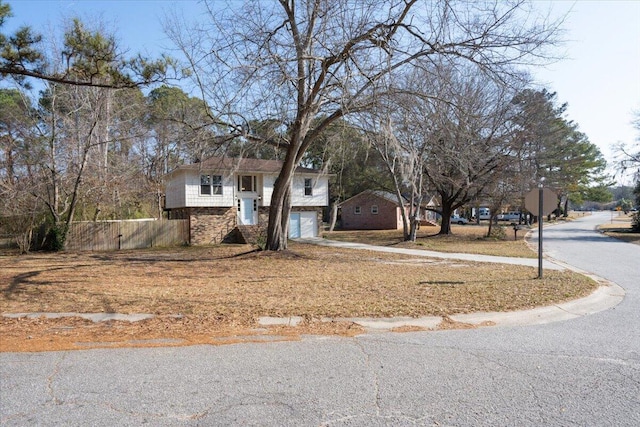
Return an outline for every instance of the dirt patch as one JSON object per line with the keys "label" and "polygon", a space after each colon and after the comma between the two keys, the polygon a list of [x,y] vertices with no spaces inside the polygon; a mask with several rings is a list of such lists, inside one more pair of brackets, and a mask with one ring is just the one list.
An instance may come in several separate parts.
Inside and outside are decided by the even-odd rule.
{"label": "dirt patch", "polygon": [[448,316],[444,316],[441,322],[437,327],[438,330],[468,329],[474,329],[480,327],[495,326],[495,322],[489,321],[484,321],[478,324],[472,324],[464,322],[457,321],[452,319]]}
{"label": "dirt patch", "polygon": [[444,316],[443,319],[436,329],[441,330],[464,329],[473,329],[478,326],[468,323],[456,321],[452,319],[448,316]]}
{"label": "dirt patch", "polygon": [[94,322],[77,317],[69,317],[53,319],[37,318],[23,318],[11,319],[0,316],[0,328],[2,335],[1,351],[9,351],[22,352],[72,350],[92,348],[152,347],[184,346],[201,344],[221,345],[245,342],[266,342],[298,340],[303,334],[354,336],[364,332],[363,328],[351,322],[323,322],[319,320],[307,320],[295,327],[282,326],[260,327],[255,326],[220,322],[215,319],[187,316],[182,318],[170,317],[159,317],[136,322],[118,321]]}
{"label": "dirt patch", "polygon": [[[512,311],[557,303],[585,296],[596,288],[596,282],[575,273],[547,271],[543,280],[536,279],[536,269],[528,267],[467,262],[450,263],[406,256],[292,244],[289,252],[254,252],[250,246],[238,245],[92,253],[31,254],[24,256],[0,256],[0,313],[56,312],[95,313],[151,313],[155,318],[135,323],[115,321],[95,323],[81,319],[0,319],[0,351],[38,351],[50,349],[87,348],[76,343],[96,342],[111,346],[221,344],[236,336],[276,335],[294,339],[302,334],[333,334],[350,335],[362,333],[362,329],[347,322],[322,322],[323,318],[365,318],[442,316],[479,311]],[[304,320],[298,327],[260,327],[258,320],[262,316],[279,317],[301,316]]]}

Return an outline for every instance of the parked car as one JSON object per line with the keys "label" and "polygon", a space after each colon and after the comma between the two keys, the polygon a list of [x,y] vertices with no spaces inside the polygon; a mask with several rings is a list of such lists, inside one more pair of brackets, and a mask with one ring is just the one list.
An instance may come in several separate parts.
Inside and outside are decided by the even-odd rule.
{"label": "parked car", "polygon": [[456,224],[463,225],[468,223],[469,222],[466,218],[458,216],[459,215],[452,215],[450,219],[451,223]]}
{"label": "parked car", "polygon": [[520,221],[521,213],[516,211],[511,211],[513,212],[506,212],[498,215],[497,218],[498,221],[507,221],[516,222]]}

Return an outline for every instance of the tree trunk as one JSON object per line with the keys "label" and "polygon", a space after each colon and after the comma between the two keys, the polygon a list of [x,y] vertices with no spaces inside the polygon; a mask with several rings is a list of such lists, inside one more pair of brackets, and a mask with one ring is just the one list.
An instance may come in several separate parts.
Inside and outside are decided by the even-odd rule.
{"label": "tree trunk", "polygon": [[410,226],[408,235],[405,240],[408,241],[415,242],[417,238],[417,230],[419,229],[420,217],[420,208],[422,204],[423,200],[423,196],[421,194],[417,199],[417,203],[412,203],[410,210],[409,226]]}
{"label": "tree trunk", "polygon": [[408,217],[405,209],[403,196],[401,194],[399,185],[396,177],[394,173],[393,178],[394,182],[396,191],[396,197],[400,207],[402,221],[403,223],[403,238],[406,242],[408,239],[410,230]]}
{"label": "tree trunk", "polygon": [[274,189],[271,199],[267,232],[267,238],[266,249],[273,251],[287,250],[287,238],[289,218],[291,207],[291,188],[294,170],[295,170],[295,156],[289,151],[286,156],[281,170],[275,182]]}
{"label": "tree trunk", "polygon": [[489,222],[488,230],[487,233],[486,237],[491,237],[493,225],[493,215],[490,215]]}
{"label": "tree trunk", "polygon": [[332,204],[331,211],[329,232],[333,232],[337,221],[338,207],[338,199],[336,199]]}
{"label": "tree trunk", "polygon": [[450,222],[452,210],[450,204],[443,201],[442,206],[442,210],[441,227],[439,235],[451,235],[451,222]]}
{"label": "tree trunk", "polygon": [[419,223],[419,219],[415,216],[417,215],[412,215],[410,221],[410,228],[408,237],[407,241],[415,242],[417,238],[417,232]]}

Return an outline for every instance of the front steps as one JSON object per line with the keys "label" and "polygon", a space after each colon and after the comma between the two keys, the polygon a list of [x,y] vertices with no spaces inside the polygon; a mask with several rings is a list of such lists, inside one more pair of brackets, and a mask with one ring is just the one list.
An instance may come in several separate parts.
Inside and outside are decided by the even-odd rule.
{"label": "front steps", "polygon": [[266,240],[266,230],[264,227],[257,225],[238,225],[236,228],[236,237],[237,243],[256,245],[260,246],[263,245]]}

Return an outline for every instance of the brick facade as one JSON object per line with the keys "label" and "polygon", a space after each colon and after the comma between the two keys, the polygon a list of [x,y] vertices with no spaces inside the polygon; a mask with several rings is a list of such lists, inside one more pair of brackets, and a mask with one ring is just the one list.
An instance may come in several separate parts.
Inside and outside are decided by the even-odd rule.
{"label": "brick facade", "polygon": [[186,208],[174,209],[170,211],[170,219],[189,219],[190,225],[190,244],[195,245],[219,244],[226,239],[233,238],[233,234],[236,226],[236,208],[232,207],[201,207],[197,208]]}
{"label": "brick facade", "polygon": [[369,192],[363,192],[340,204],[341,210],[342,229],[366,230],[385,229],[400,229],[403,227],[402,222],[402,214],[397,203],[376,195]]}
{"label": "brick facade", "polygon": [[[223,242],[238,242],[238,237],[236,233],[237,221],[237,207],[199,207],[197,208],[185,208],[173,209],[169,211],[169,219],[188,219],[190,232],[190,244],[195,245],[203,245],[218,244]],[[255,226],[250,226],[255,229],[254,233],[266,235],[268,225],[269,211],[269,207],[263,206],[258,207],[258,224]],[[321,232],[320,228],[322,223],[322,209],[315,207],[292,207],[292,212],[312,211],[317,213],[318,236]]]}

